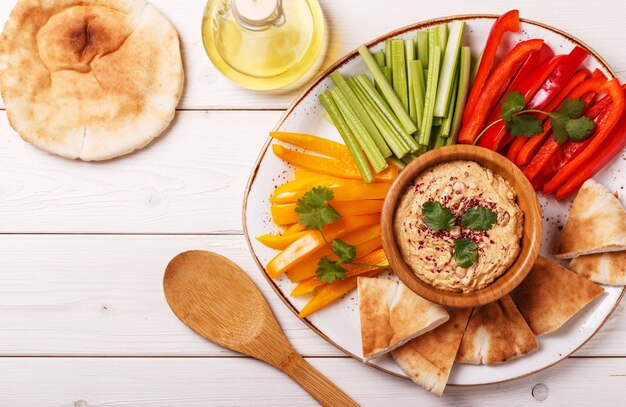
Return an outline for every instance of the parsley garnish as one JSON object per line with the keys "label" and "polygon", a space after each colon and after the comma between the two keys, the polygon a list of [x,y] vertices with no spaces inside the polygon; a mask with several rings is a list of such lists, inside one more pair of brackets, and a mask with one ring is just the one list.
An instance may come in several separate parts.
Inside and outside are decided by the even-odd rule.
{"label": "parsley garnish", "polygon": [[[338,259],[334,261],[324,257],[320,259],[317,266],[316,273],[320,281],[330,283],[336,280],[341,281],[346,277],[347,270],[343,265],[353,263],[356,256],[356,248],[340,239],[334,239],[331,244],[327,240],[323,232],[324,227],[331,224],[340,219],[341,215],[328,203],[334,198],[334,194],[332,190],[322,186],[318,186],[313,188],[305,193],[301,198],[297,200],[295,211],[298,216],[298,223],[308,229],[319,231],[324,241]],[[386,266],[359,263],[354,265],[381,268],[386,268]]]}
{"label": "parsley garnish", "polygon": [[467,268],[477,261],[477,245],[473,241],[466,238],[459,238],[454,243],[454,257],[457,263],[460,267]]}
{"label": "parsley garnish", "polygon": [[495,212],[490,209],[483,207],[478,206],[473,208],[468,209],[461,217],[461,222],[462,226],[473,229],[479,231],[486,231],[490,229],[497,220],[497,216]]}
{"label": "parsley garnish", "polygon": [[424,202],[422,209],[422,214],[426,223],[430,229],[434,231],[447,230],[453,227],[456,223],[456,219],[453,213],[448,208],[444,208],[439,202],[434,201]]}
{"label": "parsley garnish", "polygon": [[549,117],[554,139],[557,143],[562,144],[569,140],[575,142],[584,141],[592,135],[596,126],[594,121],[582,115],[586,104],[580,99],[565,99],[560,108],[553,112],[547,112],[535,109],[525,109],[525,98],[519,91],[510,91],[503,98],[499,114],[500,118],[487,126],[478,136],[477,141],[491,126],[504,121],[506,130],[514,137],[530,137],[543,132],[543,123],[535,114],[542,114]]}
{"label": "parsley garnish", "polygon": [[[443,230],[448,230],[455,226],[457,220],[453,213],[447,208],[443,207],[439,202],[434,201],[424,202],[422,209],[422,214],[427,225],[430,229],[436,232]],[[497,214],[492,210],[488,208],[477,206],[466,210],[461,216],[461,226],[478,231],[486,231],[492,228],[497,220]],[[454,241],[454,257],[458,265],[461,267],[467,268],[477,261],[478,254],[476,243],[466,238],[461,238]]]}

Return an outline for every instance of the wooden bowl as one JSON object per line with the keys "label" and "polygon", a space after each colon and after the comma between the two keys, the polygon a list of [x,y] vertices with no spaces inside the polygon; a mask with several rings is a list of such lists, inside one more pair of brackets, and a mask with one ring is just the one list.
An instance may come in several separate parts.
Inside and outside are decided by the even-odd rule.
{"label": "wooden bowl", "polygon": [[[535,192],[529,181],[518,167],[502,155],[487,149],[471,145],[453,145],[431,151],[420,156],[409,164],[400,174],[392,186],[385,200],[382,212],[382,234],[383,246],[393,271],[397,274],[404,284],[419,295],[433,302],[452,307],[470,307],[482,305],[495,301],[511,292],[528,274],[538,255],[542,237],[542,218],[541,209]],[[465,160],[474,161],[506,179],[517,194],[517,202],[524,214],[523,231],[521,242],[521,250],[513,265],[499,277],[494,282],[482,289],[467,293],[446,291],[438,289],[419,278],[405,261],[396,240],[393,224],[398,202],[410,182],[427,169],[437,164],[456,160]]]}

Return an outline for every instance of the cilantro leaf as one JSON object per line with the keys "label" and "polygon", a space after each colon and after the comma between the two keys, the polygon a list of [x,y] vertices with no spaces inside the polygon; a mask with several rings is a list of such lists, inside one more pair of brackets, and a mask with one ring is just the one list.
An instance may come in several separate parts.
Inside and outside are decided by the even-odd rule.
{"label": "cilantro leaf", "polygon": [[562,104],[560,108],[557,111],[558,114],[564,116],[569,119],[579,118],[583,113],[585,106],[585,102],[580,99],[575,99],[567,98]]}
{"label": "cilantro leaf", "polygon": [[301,198],[297,200],[295,211],[298,216],[298,223],[308,229],[317,230],[321,231],[324,226],[331,224],[340,219],[340,216],[334,208],[327,203],[334,198],[334,193],[329,188],[318,186],[305,193]]}
{"label": "cilantro leaf", "polygon": [[353,262],[356,256],[356,248],[352,245],[351,245],[340,239],[334,239],[331,247],[333,252],[339,259],[343,264],[348,264]]}
{"label": "cilantro leaf", "polygon": [[542,121],[532,114],[521,114],[512,116],[509,120],[505,122],[505,127],[507,131],[511,133],[512,136],[519,137],[521,136],[530,137],[543,132],[543,126]]}
{"label": "cilantro leaf", "polygon": [[325,257],[324,257],[319,260],[317,267],[316,274],[320,281],[327,283],[331,283],[336,280],[343,281],[345,278],[347,271],[344,267],[342,267],[339,261],[332,261]]}
{"label": "cilantro leaf", "polygon": [[570,140],[576,142],[584,141],[592,135],[596,127],[595,122],[587,117],[579,117],[581,118],[573,119],[569,120],[566,125],[566,129]]}
{"label": "cilantro leaf", "polygon": [[500,111],[500,116],[505,122],[510,120],[513,116],[524,108],[525,104],[525,98],[520,92],[516,91],[511,91],[506,94],[502,100]]}
{"label": "cilantro leaf", "polygon": [[444,208],[439,202],[430,201],[424,203],[422,207],[422,215],[424,216],[425,222],[431,230],[436,231],[445,230],[449,229],[455,225],[456,219],[453,213],[448,208]]}
{"label": "cilantro leaf", "polygon": [[454,257],[457,263],[460,267],[467,268],[476,262],[478,257],[477,246],[474,242],[466,238],[461,238],[456,240],[454,244]]}
{"label": "cilantro leaf", "polygon": [[473,208],[468,209],[461,217],[461,222],[462,226],[475,230],[480,231],[486,231],[490,229],[497,220],[497,214],[490,209],[483,207],[478,206]]}
{"label": "cilantro leaf", "polygon": [[550,125],[552,129],[553,133],[553,138],[558,144],[562,144],[566,142],[569,138],[567,130],[567,122],[570,120],[566,117],[557,113],[551,113],[550,116]]}

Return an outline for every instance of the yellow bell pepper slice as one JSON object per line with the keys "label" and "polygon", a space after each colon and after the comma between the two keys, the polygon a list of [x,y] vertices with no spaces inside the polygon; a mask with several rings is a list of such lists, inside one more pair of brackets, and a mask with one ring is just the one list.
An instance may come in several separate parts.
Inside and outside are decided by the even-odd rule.
{"label": "yellow bell pepper slice", "polygon": [[[317,290],[312,298],[305,306],[298,315],[300,318],[304,318],[318,311],[341,297],[353,289],[357,287],[357,280],[359,276],[345,278],[343,281],[334,281],[333,283],[324,285]],[[380,268],[361,275],[365,277],[373,277],[380,273]]]}
{"label": "yellow bell pepper slice", "polygon": [[279,236],[270,234],[266,234],[255,237],[259,242],[268,247],[279,250],[283,250],[295,241],[301,238],[307,234],[320,233],[313,231],[302,231],[294,233],[288,234],[284,234]]}
{"label": "yellow bell pepper slice", "polygon": [[278,140],[328,156],[341,160],[352,160],[352,157],[348,149],[345,145],[328,139],[306,134],[287,132],[270,132],[270,136]]}
{"label": "yellow bell pepper slice", "polygon": [[294,223],[288,227],[283,233],[283,235],[289,235],[305,230],[304,226],[298,223]]}
{"label": "yellow bell pepper slice", "polygon": [[[328,203],[342,216],[352,216],[375,213],[381,213],[384,201],[381,199],[379,200],[365,200],[343,201],[332,201]],[[297,222],[299,216],[295,213],[296,203],[288,203],[286,204],[275,204],[271,205],[270,210],[273,222],[277,225],[285,225]]]}
{"label": "yellow bell pepper slice", "polygon": [[[376,200],[384,200],[392,184],[390,183],[373,183],[354,186],[327,186],[334,192],[334,201]],[[304,195],[309,189],[301,189],[301,190],[281,192],[270,197],[270,203],[294,203]]]}
{"label": "yellow bell pepper slice", "polygon": [[[275,155],[279,158],[295,166],[341,178],[357,180],[362,180],[361,175],[356,166],[352,160],[346,161],[322,157],[304,153],[289,149],[279,144],[273,144],[272,149]],[[386,169],[375,175],[375,180],[388,182],[393,180],[397,177],[398,171],[397,166],[390,165]]]}
{"label": "yellow bell pepper slice", "polygon": [[[321,248],[325,243],[320,233],[315,231],[306,231],[304,235],[292,243],[266,264],[266,269],[270,277],[275,278],[279,276],[290,268],[305,260],[307,256]],[[380,223],[380,216],[377,214],[370,214],[343,218],[324,228],[324,234],[329,241],[355,230],[367,226]]]}
{"label": "yellow bell pepper slice", "polygon": [[[319,279],[315,273],[317,266],[312,271],[313,274],[299,282],[290,295],[295,297],[311,293],[316,288],[324,284],[324,282]],[[381,248],[382,243],[382,239],[379,237],[357,246],[357,258],[356,263],[377,264],[375,263],[370,263],[367,257],[375,253],[376,250]],[[357,266],[349,264],[344,266],[349,272],[357,273],[358,271],[364,272],[381,267],[372,266],[374,267]],[[336,256],[332,256],[331,260],[337,260]],[[386,265],[386,258],[382,265]]]}

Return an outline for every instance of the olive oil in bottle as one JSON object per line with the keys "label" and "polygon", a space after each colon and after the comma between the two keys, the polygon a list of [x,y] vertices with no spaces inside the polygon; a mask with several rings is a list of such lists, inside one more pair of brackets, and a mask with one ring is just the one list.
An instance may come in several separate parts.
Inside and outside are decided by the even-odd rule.
{"label": "olive oil in bottle", "polygon": [[327,48],[327,30],[321,9],[317,0],[209,0],[205,9],[202,26],[202,32],[204,47],[213,64],[228,78],[243,87],[256,90],[292,89],[302,84],[313,76],[321,64]]}

